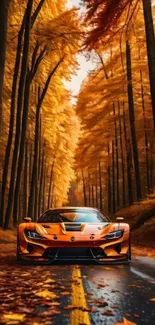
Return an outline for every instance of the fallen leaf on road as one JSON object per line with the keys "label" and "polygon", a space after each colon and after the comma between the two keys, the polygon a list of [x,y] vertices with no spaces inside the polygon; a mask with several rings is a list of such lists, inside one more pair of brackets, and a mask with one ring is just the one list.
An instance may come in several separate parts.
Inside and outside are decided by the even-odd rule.
{"label": "fallen leaf on road", "polygon": [[[60,306],[62,304],[59,302],[52,302],[46,301],[46,305],[49,306]],[[43,307],[45,304],[44,302]]]}
{"label": "fallen leaf on road", "polygon": [[54,299],[58,297],[53,293],[47,290],[43,290],[45,291],[42,291],[35,293],[35,295],[43,298],[50,299],[48,298]]}
{"label": "fallen leaf on road", "polygon": [[40,315],[45,317],[48,316],[46,317],[50,316],[54,316],[62,313],[61,312],[60,310],[50,309],[46,311],[44,311],[41,313],[40,314]]}
{"label": "fallen leaf on road", "polygon": [[103,288],[107,286],[108,285],[102,284],[98,284],[98,288],[97,286],[98,290],[99,288]]}
{"label": "fallen leaf on road", "polygon": [[101,314],[105,316],[114,316],[116,315],[112,312],[114,311],[108,310],[102,313]]}
{"label": "fallen leaf on road", "polygon": [[104,270],[114,270],[112,268],[108,267],[104,267]]}
{"label": "fallen leaf on road", "polygon": [[86,306],[87,307],[78,307],[79,310],[90,312],[94,312],[94,313],[98,311],[97,308],[90,307]]}
{"label": "fallen leaf on road", "polygon": [[130,317],[131,315],[132,314],[126,313],[125,315]]}
{"label": "fallen leaf on road", "polygon": [[72,293],[65,291],[64,292],[60,292],[61,295],[70,295]]}
{"label": "fallen leaf on road", "polygon": [[142,286],[136,284],[132,284],[127,286],[132,287],[141,288]]}
{"label": "fallen leaf on road", "polygon": [[78,307],[74,305],[67,305],[69,306],[65,306],[64,309],[69,310],[78,309]]}
{"label": "fallen leaf on road", "polygon": [[21,276],[30,276],[30,273],[22,273]]}
{"label": "fallen leaf on road", "polygon": [[130,321],[125,318],[123,318],[123,322],[119,323],[114,324],[116,325],[137,325],[137,324]]}
{"label": "fallen leaf on road", "polygon": [[45,284],[42,282],[40,282],[35,285],[37,286],[41,286]]}
{"label": "fallen leaf on road", "polygon": [[104,307],[108,306],[108,303],[106,301],[98,299],[100,300],[96,301],[97,305],[97,307],[101,308]]}
{"label": "fallen leaf on road", "polygon": [[140,318],[140,315],[136,314],[133,315],[137,318]]}
{"label": "fallen leaf on road", "polygon": [[3,316],[3,320],[11,321],[12,320],[20,321],[24,321],[25,315],[26,314],[6,314],[4,315]]}
{"label": "fallen leaf on road", "polygon": [[[22,307],[19,306],[18,311],[24,313],[28,314],[32,314],[33,313],[33,309],[32,308]],[[17,306],[16,305],[16,307],[17,307]]]}
{"label": "fallen leaf on road", "polygon": [[115,305],[113,306],[111,306],[111,308],[116,309],[120,309],[120,307]]}
{"label": "fallen leaf on road", "polygon": [[47,279],[47,280],[43,282],[47,284],[51,283],[55,283],[57,281],[50,279]]}

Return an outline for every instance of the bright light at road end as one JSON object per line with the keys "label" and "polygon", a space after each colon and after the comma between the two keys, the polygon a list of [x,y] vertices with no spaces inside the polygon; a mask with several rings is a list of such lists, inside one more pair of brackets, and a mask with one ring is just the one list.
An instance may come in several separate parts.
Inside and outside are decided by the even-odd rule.
{"label": "bright light at road end", "polygon": [[[90,60],[87,60],[83,54],[78,54],[77,56],[77,60],[79,64],[79,69],[77,70],[75,75],[72,75],[71,80],[72,81],[65,81],[65,85],[70,92],[73,97],[72,97],[71,101],[74,105],[76,102],[76,98],[75,98],[78,94],[80,90],[81,85],[83,81],[87,76],[89,72],[95,68],[95,65],[90,58]],[[80,6],[82,2],[81,0],[68,0],[67,3],[67,8],[70,9],[74,7],[78,7],[80,8],[80,12],[83,12],[84,10],[85,9],[81,6]]]}
{"label": "bright light at road end", "polygon": [[76,7],[80,7],[80,4],[81,0],[68,0],[67,3],[67,8],[72,9],[70,8]]}
{"label": "bright light at road end", "polygon": [[71,94],[73,97],[71,101],[73,104],[76,103],[76,99],[75,96],[77,96],[80,90],[81,85],[84,80],[87,76],[90,71],[94,69],[95,65],[94,64],[91,60],[87,60],[84,55],[80,54],[77,55],[77,60],[79,64],[79,69],[77,70],[75,75],[72,75],[71,80],[72,81],[65,81],[65,85],[67,88],[67,89],[71,91]]}

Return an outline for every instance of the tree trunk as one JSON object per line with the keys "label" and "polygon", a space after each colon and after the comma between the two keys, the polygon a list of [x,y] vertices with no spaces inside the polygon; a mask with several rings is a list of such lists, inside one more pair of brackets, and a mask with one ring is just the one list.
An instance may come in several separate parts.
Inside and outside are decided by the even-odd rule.
{"label": "tree trunk", "polygon": [[143,78],[142,71],[140,71],[140,77],[141,89],[142,105],[143,114],[144,126],[144,135],[145,147],[145,151],[146,167],[146,180],[148,192],[149,195],[150,193],[150,183],[149,166],[149,158],[148,141],[147,128],[145,112],[145,100],[144,95]]}
{"label": "tree trunk", "polygon": [[34,148],[34,152],[33,167],[32,174],[31,187],[29,201],[28,212],[28,214],[35,222],[37,217],[35,211],[36,211],[35,202],[35,193],[38,187],[38,168],[39,150],[39,139],[40,115],[41,105],[39,105],[40,93],[40,86],[38,89],[38,100],[36,113],[35,130],[35,135]]}
{"label": "tree trunk", "polygon": [[43,193],[42,208],[42,214],[45,210],[46,204],[46,173],[47,171],[46,162],[44,166],[43,179]]}
{"label": "tree trunk", "polygon": [[30,144],[29,155],[29,193],[30,195],[31,180],[32,176],[32,172],[33,162],[34,152],[32,143]]}
{"label": "tree trunk", "polygon": [[[30,87],[33,79],[36,73],[45,51],[45,47],[41,52],[37,59],[37,53],[39,46],[38,42],[36,42],[36,45],[33,52],[32,59],[32,64],[31,71],[28,70],[27,73],[25,86],[24,99],[23,115],[22,120],[21,139],[20,143],[19,156],[18,163],[17,176],[15,192],[14,200],[14,204],[13,215],[14,225],[18,224],[17,223],[18,205],[19,194],[19,190],[21,181],[21,176],[23,165],[25,141],[27,126],[28,117],[29,105]],[[36,194],[37,196],[37,192],[36,190]]]}
{"label": "tree trunk", "polygon": [[31,20],[31,16],[33,0],[28,0],[27,10],[25,28],[24,42],[23,53],[21,71],[19,84],[18,97],[17,108],[16,127],[16,131],[14,148],[12,165],[11,176],[9,194],[7,207],[4,226],[4,229],[7,229],[9,222],[10,219],[12,215],[14,199],[15,183],[16,178],[17,174],[17,168],[18,160],[19,148],[21,136],[21,121],[23,109],[23,101],[25,85],[27,69],[28,61],[29,48],[30,36]]}
{"label": "tree trunk", "polygon": [[92,183],[92,207],[95,207],[95,203],[94,194],[94,185]]}
{"label": "tree trunk", "polygon": [[41,107],[46,94],[52,77],[55,73],[62,61],[63,61],[64,57],[62,57],[55,66],[50,73],[47,79],[44,87],[41,94],[40,93],[40,88],[39,86],[38,93],[38,101],[36,111],[36,115],[35,134],[35,141],[34,156],[33,165],[32,176],[30,193],[28,209],[28,215],[32,218],[34,217],[34,213],[35,193],[35,187],[39,185],[37,185],[38,182],[37,177],[38,173],[38,169],[39,141],[39,136],[38,129],[40,117]]}
{"label": "tree trunk", "polygon": [[108,142],[108,166],[107,170],[108,184],[108,213],[111,213],[111,195],[112,197],[111,188],[111,174],[110,159],[110,145]]}
{"label": "tree trunk", "polygon": [[28,113],[29,102],[30,88],[30,84],[31,80],[30,76],[30,72],[27,73],[27,74],[25,86],[24,101],[23,115],[22,120],[21,139],[19,151],[18,165],[17,172],[17,176],[15,190],[14,198],[13,215],[13,221],[15,226],[17,224],[18,216],[18,203],[20,192],[20,188],[21,178],[23,166],[24,159],[25,141],[26,131],[27,127]]}
{"label": "tree trunk", "polygon": [[124,133],[125,143],[126,151],[126,155],[127,171],[128,188],[128,198],[129,204],[132,204],[133,202],[133,195],[132,178],[132,172],[131,170],[132,164],[131,147],[130,140],[129,136],[127,139],[127,128],[126,130],[127,125],[126,124],[125,111],[124,102],[123,105],[123,119]]}
{"label": "tree trunk", "polygon": [[116,185],[115,180],[115,156],[114,143],[114,139],[112,142],[112,187],[113,191],[112,189],[113,197],[113,213],[117,212],[116,211],[116,194],[115,183]]}
{"label": "tree trunk", "polygon": [[36,177],[35,188],[35,192],[34,209],[34,221],[37,221],[39,216],[38,211],[38,207],[39,201],[38,203],[39,197],[39,193],[40,177],[39,179],[40,167],[39,165],[40,161],[40,157],[41,151],[40,149],[41,145],[40,141],[41,143],[41,116],[39,116],[38,133],[38,154],[36,168]]}
{"label": "tree trunk", "polygon": [[40,215],[42,210],[42,206],[41,202],[42,203],[43,187],[43,175],[44,167],[45,153],[45,149],[43,148],[42,156],[41,161],[41,170],[40,174],[39,187],[39,197],[38,212],[39,217]]}
{"label": "tree trunk", "polygon": [[122,132],[123,134],[122,129],[121,119],[120,108],[120,104],[118,101],[118,109],[119,121],[119,125],[120,141],[120,149],[121,159],[122,175],[122,192],[123,190],[122,197],[123,207],[125,207],[126,201],[126,194],[125,177],[125,163],[124,158],[123,145]]}
{"label": "tree trunk", "polygon": [[[119,182],[119,162],[118,147],[118,141],[117,126],[116,119],[114,123],[115,135],[115,143],[116,159],[116,202],[117,208],[119,207],[120,203],[120,197]],[[115,105],[113,102],[113,111],[114,117],[116,116],[116,112]]]}
{"label": "tree trunk", "polygon": [[150,151],[151,155],[150,160],[150,185],[151,191],[153,194],[154,182],[154,176],[153,178],[154,174],[154,171],[153,173],[154,168],[154,164],[153,149],[153,145],[151,145]]}
{"label": "tree trunk", "polygon": [[91,189],[90,178],[90,174],[88,174],[88,205],[90,208],[91,204]]}
{"label": "tree trunk", "polygon": [[136,190],[137,198],[139,201],[142,197],[140,179],[140,172],[138,154],[137,141],[136,136],[135,123],[134,104],[133,94],[132,77],[131,55],[130,46],[128,42],[127,40],[126,45],[126,56],[127,72],[128,90],[128,94],[129,112],[129,116],[131,135],[133,152],[134,164],[135,172],[136,186]]}
{"label": "tree trunk", "polygon": [[51,204],[51,193],[52,189],[53,175],[54,165],[55,159],[54,157],[51,169],[50,180],[49,188],[48,203],[48,210],[50,208]]}
{"label": "tree trunk", "polygon": [[9,1],[11,0],[1,0],[0,3],[0,133],[1,135],[2,125],[2,96],[3,88],[4,72],[5,62],[6,52],[6,48],[7,30],[8,15]]}
{"label": "tree trunk", "polygon": [[99,195],[100,199],[100,209],[101,211],[103,207],[102,200],[102,173],[101,166],[101,162],[99,162],[99,179],[100,193],[100,197]]}
{"label": "tree trunk", "polygon": [[154,129],[155,131],[155,39],[154,28],[152,11],[151,4],[152,6],[152,1],[150,0],[142,0],[143,4],[144,16],[145,25],[146,35],[147,51],[148,61],[149,72],[150,84],[151,95],[152,103],[152,109],[153,115]]}
{"label": "tree trunk", "polygon": [[87,200],[86,191],[86,187],[85,183],[84,172],[82,168],[82,176],[83,188],[83,192],[84,202],[84,206],[87,207]]}
{"label": "tree trunk", "polygon": [[[18,42],[16,56],[14,72],[12,87],[11,100],[10,114],[9,131],[8,140],[6,148],[4,163],[2,181],[2,193],[0,207],[0,225],[3,225],[4,213],[4,208],[5,196],[7,180],[9,163],[10,158],[11,148],[13,136],[14,123],[15,113],[15,106],[16,96],[17,84],[18,76],[22,54],[21,56],[22,48],[22,43],[25,25],[27,10],[28,9],[26,9],[22,22],[20,30],[18,34]],[[45,1],[46,0],[41,0],[32,16],[31,23],[31,28],[33,28],[33,26],[38,15]]]}
{"label": "tree trunk", "polygon": [[16,57],[13,80],[11,98],[10,117],[9,128],[9,132],[5,155],[4,163],[2,181],[2,192],[0,208],[0,224],[3,225],[4,213],[4,208],[5,196],[7,180],[9,164],[10,155],[13,136],[14,123],[15,113],[15,107],[16,93],[18,76],[21,58],[22,44],[23,32],[24,34],[25,19],[26,15],[24,15],[24,16],[20,30],[18,36],[18,42],[16,56]]}
{"label": "tree trunk", "polygon": [[52,191],[52,195],[51,204],[51,208],[53,208],[54,196],[54,192],[55,186],[53,182]]}
{"label": "tree trunk", "polygon": [[95,197],[96,204],[96,208],[98,208],[98,172],[96,169],[96,187],[95,185],[96,192],[95,190],[96,194],[96,199]]}
{"label": "tree trunk", "polygon": [[24,172],[24,179],[23,194],[23,217],[27,217],[27,213],[28,197],[28,144],[26,144],[25,149],[25,157]]}

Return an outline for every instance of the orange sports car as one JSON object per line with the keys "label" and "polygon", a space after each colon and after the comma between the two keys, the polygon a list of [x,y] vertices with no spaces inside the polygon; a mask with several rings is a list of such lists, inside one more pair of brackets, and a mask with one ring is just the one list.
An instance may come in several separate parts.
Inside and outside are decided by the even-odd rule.
{"label": "orange sports car", "polygon": [[124,262],[130,262],[131,258],[130,229],[128,224],[122,223],[120,219],[115,223],[112,222],[107,215],[101,213],[97,208],[69,207],[61,207],[63,208],[50,209],[45,212],[38,220],[37,222],[31,222],[31,218],[25,218],[23,223],[18,226],[17,237],[17,259],[22,260],[45,261],[52,262],[59,260],[67,261],[68,260],[92,260],[102,264],[114,262],[117,263]]}

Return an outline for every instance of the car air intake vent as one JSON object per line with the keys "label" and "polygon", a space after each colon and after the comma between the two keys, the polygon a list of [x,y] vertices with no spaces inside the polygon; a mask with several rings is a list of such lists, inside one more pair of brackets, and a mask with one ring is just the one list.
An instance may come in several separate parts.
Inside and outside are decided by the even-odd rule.
{"label": "car air intake vent", "polygon": [[65,224],[66,231],[81,231],[81,224],[77,223],[78,224],[74,223],[69,223],[71,224]]}
{"label": "car air intake vent", "polygon": [[41,225],[45,228],[53,228],[51,226],[47,225]]}

